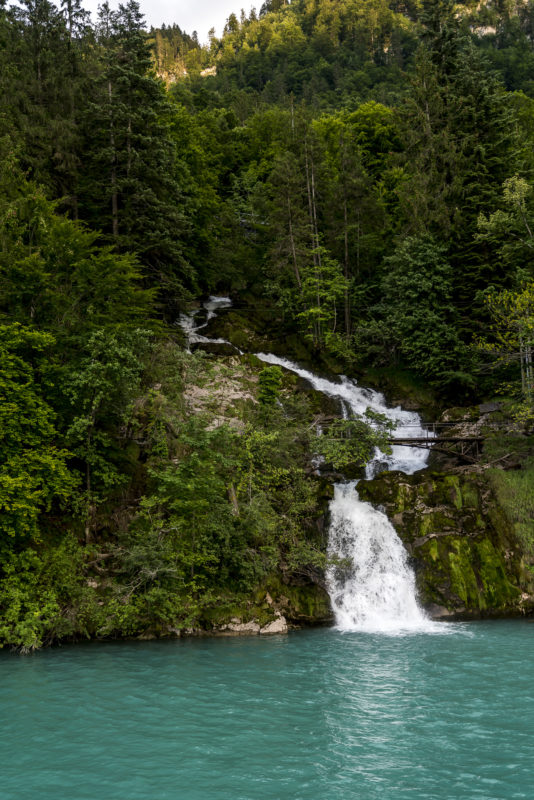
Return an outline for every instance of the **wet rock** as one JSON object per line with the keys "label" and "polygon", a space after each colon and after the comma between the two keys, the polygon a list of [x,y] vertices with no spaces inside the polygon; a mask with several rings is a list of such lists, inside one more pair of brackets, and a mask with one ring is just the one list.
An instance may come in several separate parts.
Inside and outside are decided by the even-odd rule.
{"label": "wet rock", "polygon": [[480,413],[483,414],[493,413],[501,410],[502,406],[501,402],[488,402],[486,403],[480,404],[478,408]]}
{"label": "wet rock", "polygon": [[199,350],[213,355],[222,356],[232,356],[239,352],[238,348],[228,342],[223,342],[212,341],[208,342],[197,342],[191,344],[191,350]]}
{"label": "wet rock", "polygon": [[425,610],[432,619],[437,621],[450,620],[455,619],[456,615],[455,611],[452,611],[444,606],[439,605],[431,603],[425,606]]}

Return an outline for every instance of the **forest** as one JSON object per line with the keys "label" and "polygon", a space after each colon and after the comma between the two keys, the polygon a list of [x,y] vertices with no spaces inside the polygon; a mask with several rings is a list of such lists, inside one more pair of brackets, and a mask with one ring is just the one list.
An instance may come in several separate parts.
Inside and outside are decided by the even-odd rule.
{"label": "forest", "polygon": [[[167,634],[208,620],[221,608],[235,608],[279,575],[310,579],[324,570],[325,558],[315,523],[326,489],[310,472],[310,423],[317,413],[317,397],[297,392],[293,379],[247,355],[226,366],[227,378],[248,386],[230,424],[212,425],[206,407],[191,415],[191,397],[214,381],[219,366],[201,352],[188,353],[177,319],[209,294],[228,294],[272,340],[297,342],[309,361],[349,374],[399,370],[430,391],[435,407],[459,406],[503,396],[516,425],[528,431],[534,417],[534,79],[534,3],[508,0],[454,3],[449,0],[268,0],[257,12],[231,14],[220,39],[212,31],[206,45],[177,25],[147,30],[138,1],[130,0],[113,11],[106,1],[93,21],[78,0],[22,0],[16,7],[0,1],[0,644],[28,651],[62,639]],[[362,465],[387,433],[361,425],[345,461]]]}

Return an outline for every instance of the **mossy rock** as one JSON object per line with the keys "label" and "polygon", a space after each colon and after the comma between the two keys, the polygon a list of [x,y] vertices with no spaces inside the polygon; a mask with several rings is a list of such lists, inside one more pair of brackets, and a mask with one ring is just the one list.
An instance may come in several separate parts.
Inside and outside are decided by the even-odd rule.
{"label": "mossy rock", "polygon": [[532,591],[531,574],[526,570],[520,546],[500,509],[488,479],[477,471],[449,474],[427,470],[408,477],[399,473],[383,473],[373,480],[359,485],[360,497],[384,508],[410,553],[415,569],[420,596],[424,604],[443,606],[460,617],[499,616],[523,612],[522,597]]}
{"label": "mossy rock", "polygon": [[329,596],[324,587],[318,584],[309,582],[298,583],[289,579],[283,579],[278,574],[270,578],[262,589],[264,594],[268,592],[273,600],[274,607],[282,613],[293,626],[310,625],[320,625],[329,624],[334,620]]}
{"label": "mossy rock", "polygon": [[480,416],[479,406],[474,406],[470,407],[455,407],[446,409],[441,416],[441,422],[459,422],[468,421],[470,422],[478,420]]}

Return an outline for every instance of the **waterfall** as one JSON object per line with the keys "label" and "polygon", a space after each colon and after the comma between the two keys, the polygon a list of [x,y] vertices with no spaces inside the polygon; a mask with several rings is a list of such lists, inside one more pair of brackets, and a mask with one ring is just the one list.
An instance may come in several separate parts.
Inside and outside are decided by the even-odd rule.
{"label": "waterfall", "polygon": [[[211,296],[203,304],[202,308],[198,308],[194,310],[189,314],[181,313],[177,323],[183,329],[187,342],[187,349],[189,353],[192,344],[224,344],[234,348],[242,356],[242,351],[227,340],[222,338],[209,338],[199,333],[200,330],[207,327],[209,321],[217,316],[217,311],[230,308],[232,305],[232,298],[220,296]],[[197,316],[204,320],[201,324],[197,324]]]}
{"label": "waterfall", "polygon": [[[328,554],[332,564],[327,571],[327,587],[330,595],[338,629],[344,631],[399,632],[407,630],[429,630],[437,628],[426,616],[417,603],[414,575],[408,563],[407,555],[402,543],[386,515],[368,503],[360,501],[356,487],[357,482],[335,484],[335,495],[330,505],[331,519],[329,530]],[[400,407],[390,408],[381,393],[358,385],[356,381],[343,376],[336,381],[320,377],[287,359],[270,354],[258,353],[257,357],[266,363],[278,365],[298,375],[310,383],[314,389],[340,401],[340,413],[346,419],[353,415],[363,415],[367,409],[384,415],[396,424],[392,438],[414,438],[426,436],[418,414],[404,410]],[[378,451],[366,468],[366,479],[370,479],[383,470],[398,470],[411,474],[427,466],[428,450],[393,445],[391,454],[386,455]],[[212,296],[201,307],[188,314],[182,314],[178,322],[186,335],[189,346],[196,343],[230,343],[223,339],[210,339],[199,333],[220,310],[231,307],[231,298]]]}
{"label": "waterfall", "polygon": [[385,514],[359,499],[355,482],[335,485],[335,494],[330,506],[331,518],[329,530],[328,556],[340,560],[340,564],[328,568],[327,583],[338,628],[342,630],[355,630],[375,632],[395,632],[403,630],[424,629],[429,622],[417,603],[414,575],[407,562],[407,554],[395,530]]}
{"label": "waterfall", "polygon": [[[357,481],[335,484],[335,494],[330,506],[331,518],[329,530],[328,555],[334,563],[327,571],[327,587],[330,595],[338,629],[343,631],[394,632],[435,629],[436,625],[428,619],[417,603],[414,574],[408,563],[407,554],[399,537],[385,514],[368,503],[360,500],[356,489]],[[317,376],[286,359],[269,354],[259,353],[257,357],[267,363],[278,365],[293,372],[309,382],[313,388],[340,401],[343,416],[364,413],[367,408],[384,415],[396,423],[393,438],[426,436],[418,414],[387,406],[381,393],[358,386],[356,382],[344,376],[337,382]],[[366,468],[366,478],[370,479],[383,469],[398,470],[411,474],[427,466],[428,450],[395,445],[390,456],[378,452]]]}

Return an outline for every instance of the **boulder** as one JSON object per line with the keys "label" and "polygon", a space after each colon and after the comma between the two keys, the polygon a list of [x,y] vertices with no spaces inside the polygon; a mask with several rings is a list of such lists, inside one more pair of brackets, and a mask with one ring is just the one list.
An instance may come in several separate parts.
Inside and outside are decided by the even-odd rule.
{"label": "boulder", "polygon": [[287,622],[284,616],[279,616],[274,620],[265,626],[259,631],[261,635],[286,634],[288,631],[288,627]]}
{"label": "boulder", "polygon": [[252,621],[246,622],[232,621],[220,630],[237,635],[248,635],[260,633],[260,625],[253,620]]}

